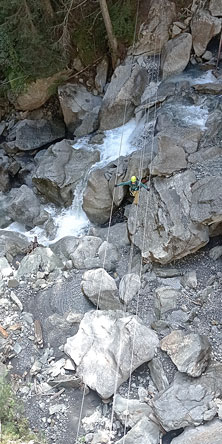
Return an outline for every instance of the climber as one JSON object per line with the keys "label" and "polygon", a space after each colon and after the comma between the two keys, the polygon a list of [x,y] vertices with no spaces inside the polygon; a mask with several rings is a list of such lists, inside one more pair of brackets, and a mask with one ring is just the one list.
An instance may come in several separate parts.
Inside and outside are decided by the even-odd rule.
{"label": "climber", "polygon": [[134,199],[133,203],[136,205],[138,204],[139,198],[139,191],[142,187],[149,191],[149,188],[145,185],[138,179],[137,180],[136,176],[132,176],[130,181],[120,183],[115,185],[115,187],[122,186],[129,186],[130,193],[134,198]]}

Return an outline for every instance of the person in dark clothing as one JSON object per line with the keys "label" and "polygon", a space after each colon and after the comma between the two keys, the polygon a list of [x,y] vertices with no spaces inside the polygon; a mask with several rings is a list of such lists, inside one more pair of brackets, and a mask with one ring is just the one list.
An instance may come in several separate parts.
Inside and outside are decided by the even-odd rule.
{"label": "person in dark clothing", "polygon": [[138,204],[139,198],[139,192],[142,187],[148,191],[149,191],[149,188],[134,176],[132,176],[130,181],[122,182],[118,184],[115,185],[115,187],[122,186],[129,186],[130,193],[134,198],[134,199],[133,203],[136,205]]}

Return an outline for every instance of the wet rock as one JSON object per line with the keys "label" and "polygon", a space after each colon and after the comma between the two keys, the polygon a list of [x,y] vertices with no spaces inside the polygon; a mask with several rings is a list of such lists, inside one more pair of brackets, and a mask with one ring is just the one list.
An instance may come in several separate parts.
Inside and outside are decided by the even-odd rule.
{"label": "wet rock", "polygon": [[184,335],[183,331],[177,330],[179,331],[174,331],[164,338],[161,342],[161,350],[166,351],[179,371],[186,373],[193,377],[198,377],[203,373],[207,366],[210,359],[211,353],[211,347],[209,342],[206,336],[195,334]]}
{"label": "wet rock", "polygon": [[152,408],[147,404],[136,399],[130,399],[124,398],[118,394],[116,394],[113,401],[113,408],[115,413],[117,417],[124,426],[132,428],[137,423],[144,417],[150,418],[149,417],[152,412]]}
{"label": "wet rock", "polygon": [[[162,426],[167,431],[174,430],[192,425],[198,426],[203,423],[206,413],[211,409],[210,404],[216,396],[221,396],[222,390],[222,368],[221,364],[212,364],[202,376],[198,378],[193,378],[184,374],[177,373],[171,385],[163,392],[155,398],[153,405],[155,414]],[[216,415],[216,410],[213,414]]]}
{"label": "wet rock", "polygon": [[104,269],[100,268],[95,270],[89,270],[84,273],[82,282],[81,283],[81,288],[85,296],[87,296],[93,304],[103,310],[117,310],[123,307],[118,297],[118,290],[114,279],[104,270]]}
{"label": "wet rock", "polygon": [[67,84],[58,88],[58,95],[60,103],[63,113],[65,123],[69,131],[73,133],[78,137],[84,136],[89,134],[94,131],[98,128],[98,116],[101,105],[102,100],[100,96],[95,96],[87,90],[85,86],[78,84]]}
{"label": "wet rock", "polygon": [[[193,222],[192,211],[195,217],[199,208],[197,205],[197,210],[194,203],[200,199],[200,194],[197,190],[196,197],[192,193],[193,189],[192,184],[196,182],[196,176],[190,171],[179,173],[168,179],[154,178],[148,200],[149,206],[149,217],[147,217],[147,194],[145,190],[140,192],[140,199],[138,207],[131,206],[128,222],[129,235],[132,242],[142,250],[142,256],[148,260],[165,264],[170,262],[174,259],[178,259],[196,251],[207,243],[209,239],[209,232],[208,227],[204,225],[200,225],[200,217],[196,217],[197,221]],[[218,207],[216,211],[216,205],[215,196],[211,195],[210,200],[218,216]],[[216,184],[212,178],[212,186]],[[210,212],[211,206],[207,204]],[[144,225],[147,227],[144,233]],[[200,212],[204,211],[200,207]],[[218,186],[217,194],[220,188]]]}
{"label": "wet rock", "polygon": [[165,313],[170,310],[172,310],[176,308],[177,303],[177,299],[178,299],[180,294],[179,291],[175,290],[174,288],[166,287],[158,287],[155,291],[155,308],[156,314],[159,318],[160,317]]}
{"label": "wet rock", "polygon": [[169,176],[174,172],[186,168],[187,164],[185,153],[183,149],[180,144],[176,142],[166,135],[160,132],[157,137],[158,152],[157,155],[151,163],[150,168],[152,174],[160,176]]}
{"label": "wet rock", "polygon": [[162,49],[161,60],[161,67],[164,79],[172,75],[180,73],[185,69],[189,62],[192,45],[192,36],[188,33],[184,33],[180,35],[165,43]]}
{"label": "wet rock", "polygon": [[222,83],[206,83],[204,84],[197,84],[193,86],[194,90],[200,93],[201,94],[221,95],[222,93]]}
{"label": "wet rock", "polygon": [[221,27],[221,23],[219,19],[215,17],[212,17],[208,11],[201,9],[193,16],[191,23],[191,27],[193,42],[193,46],[195,53],[198,57],[202,56],[206,50],[209,43],[213,37],[220,33]]}
{"label": "wet rock", "polygon": [[8,212],[9,215],[12,220],[23,224],[29,228],[33,228],[37,225],[41,225],[48,220],[50,216],[48,212],[44,210],[33,190],[26,185],[23,185],[19,188],[11,190],[10,196],[11,198],[9,203]]}
{"label": "wet rock", "polygon": [[7,260],[11,263],[14,257],[19,254],[26,254],[29,244],[29,242],[25,236],[19,233],[5,230],[0,230],[0,257],[1,257],[5,256]]}
{"label": "wet rock", "polygon": [[222,428],[222,422],[217,419],[207,424],[201,425],[197,427],[190,427],[185,430],[180,436],[172,440],[171,444],[196,444],[199,442],[202,444],[221,444]]}
{"label": "wet rock", "polygon": [[33,252],[23,258],[19,266],[17,273],[17,278],[20,278],[24,276],[31,277],[32,273],[36,275],[39,270],[43,271],[48,274],[58,268],[63,268],[63,264],[59,258],[54,254],[50,248],[41,247],[37,247]]}
{"label": "wet rock", "polygon": [[45,196],[49,201],[61,205],[69,206],[72,203],[76,186],[79,181],[93,164],[99,160],[99,155],[98,151],[89,152],[82,149],[77,150],[72,147],[72,141],[64,140],[48,148],[44,154],[40,159],[39,164],[33,176],[33,181],[39,192]]}
{"label": "wet rock", "polygon": [[209,9],[212,15],[213,16],[222,17],[222,1],[220,0],[210,0]]}
{"label": "wet rock", "polygon": [[125,438],[120,439],[116,444],[159,444],[160,430],[158,426],[158,425],[146,418],[142,418],[124,437]]}
{"label": "wet rock", "polygon": [[150,5],[149,10],[148,16],[145,22],[141,27],[138,42],[135,46],[133,52],[135,55],[144,54],[150,55],[160,53],[163,46],[169,39],[169,28],[173,21],[176,17],[175,3],[167,0],[152,0]]}
{"label": "wet rock", "polygon": [[222,255],[222,246],[217,246],[213,248],[212,248],[209,253],[210,258],[214,260],[215,261],[219,259]]}
{"label": "wet rock", "polygon": [[41,147],[49,143],[51,143],[57,140],[65,137],[65,127],[63,121],[48,121],[44,119],[36,120],[30,120],[26,119],[16,124],[16,146],[22,151],[28,151],[36,149]]}
{"label": "wet rock", "polygon": [[161,361],[157,358],[153,358],[148,364],[148,365],[150,372],[151,377],[158,391],[160,392],[163,390],[167,389],[167,388],[169,385],[169,383],[166,375],[163,368]]}
{"label": "wet rock", "polygon": [[[135,109],[140,103],[140,99],[147,83],[148,78],[148,74],[146,70],[137,65],[132,69],[132,65],[130,64],[121,65],[116,68],[106,92],[104,96],[100,113],[100,130],[106,130],[121,126],[123,123],[123,115],[125,118],[125,124],[132,117]],[[127,99],[127,108],[125,105]]]}
{"label": "wet rock", "polygon": [[139,275],[138,275],[134,273],[131,273],[124,275],[120,282],[119,289],[119,294],[120,300],[127,304],[135,297],[136,297],[141,287],[141,283]]}
{"label": "wet rock", "polygon": [[[142,323],[142,321],[134,316],[126,314],[121,311],[91,311],[85,315],[80,325],[78,333],[73,337],[68,339],[64,349],[65,353],[73,359],[77,366],[77,374],[82,378],[84,383],[97,392],[102,398],[106,399],[113,395],[115,390],[120,384],[128,379],[130,372],[130,368],[133,371],[143,363],[152,359],[158,344],[158,338],[156,334]],[[95,360],[95,356],[100,356],[100,360]]]}

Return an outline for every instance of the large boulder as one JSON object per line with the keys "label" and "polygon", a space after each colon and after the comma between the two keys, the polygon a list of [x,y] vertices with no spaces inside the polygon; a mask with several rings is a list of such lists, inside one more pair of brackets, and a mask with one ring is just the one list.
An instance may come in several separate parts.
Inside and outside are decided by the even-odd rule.
{"label": "large boulder", "polygon": [[196,377],[200,376],[206,368],[210,359],[211,351],[211,347],[209,342],[206,336],[201,335],[192,333],[188,335],[184,335],[182,331],[178,330],[172,332],[161,341],[161,349],[167,352],[176,366],[180,372],[186,373],[191,376]]}
{"label": "large boulder", "polygon": [[209,423],[201,425],[197,427],[190,427],[185,430],[179,437],[175,438],[171,442],[171,444],[221,444],[222,428],[222,421],[216,419]]}
{"label": "large boulder", "polygon": [[222,222],[222,196],[220,191],[222,184],[222,175],[212,177],[210,176],[200,179],[192,188],[192,197],[191,208],[190,213],[191,219],[197,223],[201,223],[210,225],[214,223]]}
{"label": "large boulder", "polygon": [[117,248],[108,242],[107,241],[103,241],[99,238],[94,236],[85,236],[80,240],[78,245],[75,251],[71,256],[72,261],[75,268],[82,269],[90,269],[94,268],[103,267],[107,270],[110,271],[116,268],[116,264],[118,260],[118,253]]}
{"label": "large boulder", "polygon": [[98,128],[98,116],[101,105],[102,100],[100,96],[95,96],[87,90],[85,86],[78,84],[67,84],[58,88],[58,94],[61,106],[63,113],[65,123],[69,131],[74,133],[78,137],[84,136],[94,131]]}
{"label": "large boulder", "polygon": [[27,238],[23,235],[19,233],[11,231],[1,230],[0,231],[0,257],[4,257],[5,256],[10,263],[12,262],[14,257],[18,255],[20,256],[26,254],[27,250],[28,250],[29,242]]}
{"label": "large boulder", "polygon": [[135,108],[140,104],[140,100],[148,81],[148,74],[145,68],[142,68],[138,65],[133,66],[129,63],[117,67],[113,75],[110,83],[104,96],[100,113],[100,130],[106,130],[121,126],[125,121],[125,123],[133,116]]}
{"label": "large boulder", "polygon": [[213,16],[222,17],[222,0],[210,0],[209,9],[212,15]]}
{"label": "large boulder", "polygon": [[174,380],[170,386],[166,390],[162,392],[154,399],[153,405],[155,415],[162,426],[167,431],[174,430],[194,425],[197,426],[203,423],[203,421],[209,421],[216,415],[217,411],[212,402],[216,397],[220,397],[222,393],[222,364],[212,364],[202,376],[198,378],[194,378],[178,372],[175,376]]}
{"label": "large boulder", "polygon": [[82,282],[81,283],[81,288],[85,296],[87,296],[94,305],[102,310],[121,310],[123,307],[118,297],[118,291],[115,280],[102,268],[99,268],[95,270],[89,270],[84,273]]}
{"label": "large boulder", "polygon": [[16,138],[15,143],[16,147],[23,151],[28,151],[36,149],[60,139],[65,138],[65,127],[63,121],[48,121],[44,119],[34,120],[30,120],[26,119],[16,124]]}
{"label": "large boulder", "polygon": [[8,214],[12,220],[23,224],[29,228],[33,228],[37,225],[41,225],[48,220],[50,216],[48,212],[44,210],[33,190],[26,185],[23,185],[19,188],[11,190],[10,195],[11,198],[8,207]]}
{"label": "large boulder", "polygon": [[186,156],[184,150],[181,146],[180,140],[176,140],[162,132],[157,134],[157,139],[158,153],[150,165],[150,170],[153,175],[164,176],[168,176],[175,172],[186,168],[187,166]]}
{"label": "large boulder", "polygon": [[72,256],[76,249],[79,243],[80,239],[73,236],[66,236],[51,244],[50,245],[51,250],[64,262],[65,262],[72,259]]}
{"label": "large boulder", "polygon": [[104,169],[98,170],[93,171],[90,175],[88,179],[87,186],[84,193],[83,200],[83,209],[91,222],[99,224],[103,224],[107,222],[110,217],[110,213],[112,206],[113,197],[112,196],[112,192],[110,189],[109,182],[104,175],[105,171]]}
{"label": "large boulder", "polygon": [[149,55],[160,53],[163,46],[169,39],[169,28],[173,21],[176,17],[176,12],[175,3],[171,1],[165,0],[152,0],[150,4],[149,11],[147,19],[143,25],[141,26],[140,31],[138,42],[133,49],[133,54],[138,55],[146,53]]}
{"label": "large boulder", "polygon": [[33,181],[39,192],[45,196],[50,201],[60,205],[68,206],[72,203],[76,186],[80,179],[84,177],[90,167],[99,160],[99,155],[98,151],[88,151],[81,149],[73,149],[71,141],[63,140],[48,148],[44,155],[39,159],[39,163],[33,176]]}
{"label": "large boulder", "polygon": [[[73,360],[77,367],[77,374],[82,378],[83,382],[98,393],[102,398],[106,399],[112,396],[118,386],[123,382],[127,380],[131,373],[133,371],[142,364],[152,359],[154,355],[159,342],[156,334],[142,323],[142,321],[135,316],[126,314],[122,311],[93,311],[86,313],[80,324],[78,333],[74,336],[67,339],[64,350]],[[94,359],[96,355],[99,359]]]}
{"label": "large boulder", "polygon": [[134,273],[131,273],[124,275],[120,282],[119,289],[119,295],[121,300],[126,304],[127,304],[135,297],[136,297],[141,287],[141,283],[140,276]]}
{"label": "large boulder", "polygon": [[148,418],[144,417],[122,438],[115,443],[118,444],[159,444],[160,434],[160,430],[158,425],[154,422],[149,420]]}
{"label": "large boulder", "polygon": [[181,72],[185,69],[189,62],[192,45],[192,36],[188,33],[184,33],[165,43],[162,50],[161,57],[161,68],[164,79],[172,75],[177,74]]}
{"label": "large boulder", "polygon": [[113,409],[117,417],[124,426],[129,427],[133,427],[144,417],[150,418],[149,417],[152,413],[152,408],[148,404],[137,399],[132,399],[124,398],[118,394],[115,394],[113,402]]}
{"label": "large boulder", "polygon": [[191,23],[191,28],[193,41],[193,45],[194,51],[197,56],[202,56],[206,50],[208,45],[212,38],[220,33],[221,27],[221,21],[217,18],[212,16],[208,11],[201,9],[193,17]]}
{"label": "large boulder", "polygon": [[50,77],[37,79],[37,80],[28,84],[25,91],[15,96],[10,93],[9,99],[12,101],[16,109],[24,111],[31,111],[39,108],[45,104],[52,94],[56,91],[58,83],[64,81],[67,75],[68,74],[64,72],[60,72]]}
{"label": "large boulder", "polygon": [[32,274],[36,275],[39,270],[48,274],[58,268],[63,268],[63,264],[61,260],[54,254],[50,248],[38,247],[33,250],[33,252],[23,258],[19,266],[17,273],[17,278],[21,278],[25,276],[30,278]]}
{"label": "large boulder", "polygon": [[153,180],[153,188],[149,193],[148,200],[146,191],[141,190],[140,195],[140,199],[138,207],[134,205],[131,206],[128,222],[128,228],[130,237],[133,243],[141,249],[144,258],[164,264],[168,263],[175,259],[178,259],[196,251],[207,243],[209,239],[209,228],[205,225],[201,225],[192,221],[190,214],[192,198],[192,186],[197,180],[195,174],[189,170],[185,172],[177,174],[170,178],[165,179],[157,178]]}

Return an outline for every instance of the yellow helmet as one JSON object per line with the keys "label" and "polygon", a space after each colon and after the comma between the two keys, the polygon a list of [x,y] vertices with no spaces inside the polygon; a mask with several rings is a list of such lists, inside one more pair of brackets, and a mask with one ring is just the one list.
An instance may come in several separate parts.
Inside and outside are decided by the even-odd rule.
{"label": "yellow helmet", "polygon": [[132,176],[131,178],[131,182],[134,183],[135,183],[137,179],[136,176]]}

